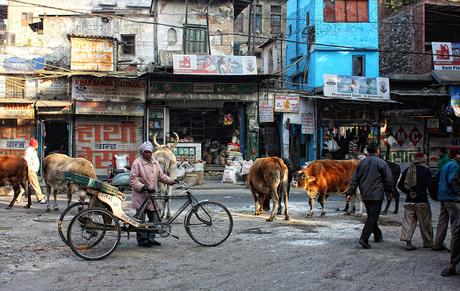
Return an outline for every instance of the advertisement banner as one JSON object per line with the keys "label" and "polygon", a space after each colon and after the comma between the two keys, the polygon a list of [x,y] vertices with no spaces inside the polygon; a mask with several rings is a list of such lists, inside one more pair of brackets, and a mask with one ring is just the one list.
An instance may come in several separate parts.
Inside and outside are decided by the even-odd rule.
{"label": "advertisement banner", "polygon": [[5,119],[34,119],[35,117],[33,104],[0,104],[0,118]]}
{"label": "advertisement banner", "polygon": [[146,92],[146,84],[144,80],[130,79],[115,79],[77,77],[72,79],[72,99],[83,101],[96,101],[125,102],[130,100],[143,101],[145,100]]}
{"label": "advertisement banner", "polygon": [[223,56],[215,55],[173,55],[173,74],[190,74],[213,75],[257,75],[257,65],[255,56],[231,56],[221,55]]}
{"label": "advertisement banner", "polygon": [[324,96],[333,97],[357,99],[373,99],[390,100],[390,95],[389,78],[370,78],[354,76],[333,75],[325,74],[323,75],[324,83]]}
{"label": "advertisement banner", "polygon": [[274,122],[274,112],[273,103],[272,99],[271,101],[263,100],[265,101],[259,101],[259,122],[264,123]]}
{"label": "advertisement banner", "polygon": [[116,103],[94,102],[88,102],[76,101],[75,104],[76,114],[97,115],[103,115],[126,116],[144,116],[144,104],[128,103]]}
{"label": "advertisement banner", "polygon": [[98,39],[84,38],[72,37],[71,40],[71,65],[70,63],[71,70],[90,71],[115,71],[114,56],[114,40],[110,39]]}
{"label": "advertisement banner", "polygon": [[295,94],[285,95],[276,95],[275,93],[275,112],[295,113],[299,113],[300,100],[299,96]]}
{"label": "advertisement banner", "polygon": [[3,61],[0,67],[0,72],[29,72],[39,70],[43,70],[45,66],[45,60],[43,56],[29,56],[31,57],[25,56],[21,57],[6,55],[1,55],[0,57]]}
{"label": "advertisement banner", "polygon": [[450,88],[451,102],[451,106],[454,112],[455,116],[460,117],[460,87],[456,87],[454,86]]}
{"label": "advertisement banner", "polygon": [[456,71],[460,70],[460,43],[440,42],[432,42],[433,62],[434,70],[456,70]]}

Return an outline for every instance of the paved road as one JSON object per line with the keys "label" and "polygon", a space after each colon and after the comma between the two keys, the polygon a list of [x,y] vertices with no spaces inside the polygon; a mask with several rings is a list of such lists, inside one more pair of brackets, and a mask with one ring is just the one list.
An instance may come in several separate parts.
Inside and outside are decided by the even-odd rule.
{"label": "paved road", "polygon": [[[343,206],[343,197],[329,197],[327,204],[327,213],[325,217],[304,218],[307,204],[305,194],[298,190],[292,192],[290,204],[291,221],[287,222],[280,217],[272,223],[265,222],[266,215],[256,217],[252,215],[254,210],[250,193],[245,187],[213,189],[203,189],[194,191],[200,199],[216,200],[222,202],[231,209],[234,215],[234,230],[229,239],[217,248],[198,247],[186,234],[181,221],[173,226],[173,233],[179,235],[180,241],[173,238],[161,239],[162,244],[160,248],[142,249],[137,247],[135,239],[123,237],[117,250],[107,259],[97,262],[84,261],[75,256],[59,238],[56,228],[56,222],[59,213],[45,213],[42,205],[34,204],[30,210],[17,207],[9,211],[3,209],[12,197],[0,197],[0,290],[86,290],[125,289],[232,290],[272,290],[277,289],[302,290],[329,289],[348,290],[458,290],[460,283],[460,275],[449,278],[440,277],[439,272],[447,265],[448,252],[435,252],[421,248],[421,238],[417,229],[413,242],[420,249],[407,253],[399,241],[402,214],[384,216],[381,221],[385,241],[379,244],[371,243],[373,248],[369,250],[360,249],[357,243],[364,219],[354,216],[347,217],[335,209]],[[437,217],[438,205],[433,202],[434,221]],[[64,200],[60,200],[60,205],[64,206]]]}

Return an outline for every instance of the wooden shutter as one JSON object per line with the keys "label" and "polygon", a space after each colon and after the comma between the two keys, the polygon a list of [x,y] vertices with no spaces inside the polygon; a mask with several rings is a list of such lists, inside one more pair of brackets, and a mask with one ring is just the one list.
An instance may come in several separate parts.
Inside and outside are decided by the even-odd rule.
{"label": "wooden shutter", "polygon": [[358,0],[357,3],[357,8],[358,12],[357,19],[358,22],[368,22],[369,20],[368,13],[369,15],[368,8],[368,0]]}

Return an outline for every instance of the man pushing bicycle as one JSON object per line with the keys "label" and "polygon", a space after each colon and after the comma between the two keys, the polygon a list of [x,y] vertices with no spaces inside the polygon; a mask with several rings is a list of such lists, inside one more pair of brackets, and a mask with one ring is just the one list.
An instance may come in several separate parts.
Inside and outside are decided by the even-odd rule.
{"label": "man pushing bicycle", "polygon": [[[151,194],[155,193],[157,189],[157,183],[160,182],[170,185],[175,185],[178,181],[171,178],[164,174],[159,162],[152,158],[153,146],[150,141],[145,141],[140,147],[140,155],[132,164],[130,176],[130,183],[132,190],[133,207],[138,211],[145,199]],[[144,247],[160,246],[162,244],[155,240],[155,232],[138,231],[136,237],[139,246]],[[145,214],[147,214],[149,224],[160,222],[159,214],[161,211],[159,204],[157,202],[153,203],[149,199],[145,212],[140,219],[145,220]]]}

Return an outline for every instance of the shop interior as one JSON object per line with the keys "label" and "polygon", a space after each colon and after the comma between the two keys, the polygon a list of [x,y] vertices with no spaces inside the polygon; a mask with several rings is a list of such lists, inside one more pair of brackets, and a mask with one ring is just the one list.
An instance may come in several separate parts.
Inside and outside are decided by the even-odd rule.
{"label": "shop interior", "polygon": [[44,124],[43,143],[44,141],[44,154],[45,156],[52,153],[57,153],[68,154],[68,138],[69,134],[68,129],[68,124],[64,121],[45,121]]}

